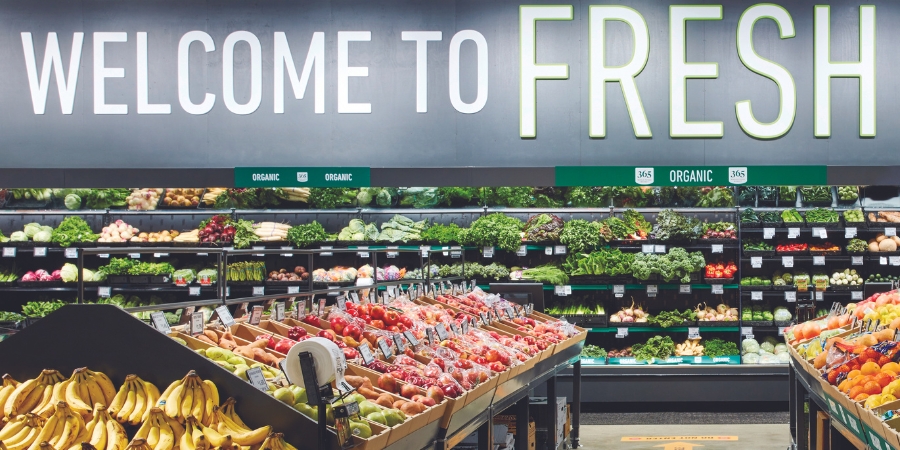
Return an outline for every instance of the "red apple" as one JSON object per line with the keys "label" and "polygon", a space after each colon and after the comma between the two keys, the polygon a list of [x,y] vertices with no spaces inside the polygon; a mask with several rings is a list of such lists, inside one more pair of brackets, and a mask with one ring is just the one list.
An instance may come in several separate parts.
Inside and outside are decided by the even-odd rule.
{"label": "red apple", "polygon": [[500,360],[501,359],[501,355],[500,354],[497,350],[491,349],[486,352],[485,357],[486,358],[488,362],[496,362]]}
{"label": "red apple", "polygon": [[296,341],[300,338],[306,336],[308,334],[305,328],[299,326],[295,326],[288,329],[288,335],[289,338]]}
{"label": "red apple", "polygon": [[443,402],[444,398],[444,392],[440,387],[436,386],[430,386],[426,392],[426,396],[430,398],[437,403]]}
{"label": "red apple", "polygon": [[297,342],[290,339],[285,338],[280,340],[276,345],[274,349],[275,351],[283,354],[287,354],[291,347],[297,344]]}
{"label": "red apple", "polygon": [[266,334],[260,334],[256,336],[255,340],[258,341],[263,340],[267,341],[267,348],[272,349],[274,350],[277,343],[277,342],[273,336]]}
{"label": "red apple", "polygon": [[373,319],[378,320],[383,320],[386,312],[384,307],[380,305],[376,305],[371,307],[369,314]]}
{"label": "red apple", "polygon": [[399,320],[399,314],[394,311],[386,311],[383,319],[386,326],[393,326],[397,324]]}
{"label": "red apple", "polygon": [[411,318],[407,316],[403,315],[405,316],[400,316],[399,320],[402,325],[407,328],[412,328],[413,326],[413,322]]}
{"label": "red apple", "polygon": [[411,397],[411,400],[414,401],[418,402],[421,399],[426,398],[426,397],[420,394],[416,394]]}
{"label": "red apple", "polygon": [[345,318],[337,316],[330,319],[330,325],[332,330],[339,335],[343,335],[343,329],[349,324]]}
{"label": "red apple", "polygon": [[[428,407],[430,407],[435,406],[437,402],[433,398],[427,397],[423,397],[420,399],[416,401]],[[433,386],[431,387],[435,387],[437,386]]]}
{"label": "red apple", "polygon": [[385,325],[383,321],[381,320],[373,320],[368,324],[375,328],[384,330],[385,329]]}
{"label": "red apple", "polygon": [[347,360],[351,360],[356,358],[360,355],[359,354],[357,350],[352,348],[342,348],[343,352]]}
{"label": "red apple", "polygon": [[381,389],[388,392],[393,393],[397,393],[397,382],[394,376],[387,374],[382,374],[377,380],[377,386]]}
{"label": "red apple", "polygon": [[412,384],[406,383],[408,384],[403,384],[400,391],[400,395],[406,398],[411,398],[416,395],[420,392],[418,388]]}
{"label": "red apple", "polygon": [[320,319],[316,315],[312,314],[308,314],[308,315],[304,317],[303,322],[316,327],[321,327]]}
{"label": "red apple", "polygon": [[359,341],[361,337],[362,333],[361,329],[356,324],[352,324],[352,323],[345,326],[343,330],[343,336],[348,337],[352,337],[354,340]]}
{"label": "red apple", "polygon": [[332,341],[335,341],[335,335],[333,331],[331,330],[323,330],[318,333],[317,332],[317,337],[322,337],[328,339]]}

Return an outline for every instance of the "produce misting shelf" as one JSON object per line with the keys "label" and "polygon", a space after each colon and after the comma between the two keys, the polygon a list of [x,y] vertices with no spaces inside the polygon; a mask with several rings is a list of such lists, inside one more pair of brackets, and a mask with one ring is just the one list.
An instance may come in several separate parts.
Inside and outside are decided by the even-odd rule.
{"label": "produce misting shelf", "polygon": [[[615,285],[610,284],[608,285],[569,285],[573,291],[590,291],[613,290]],[[646,291],[648,285],[654,282],[647,282],[647,284],[624,284],[625,290],[631,290]],[[679,290],[681,285],[675,284],[659,284],[655,286],[660,290]],[[712,290],[712,284],[691,284],[691,289]],[[724,284],[722,289],[739,289],[739,284]],[[544,285],[542,290],[549,291],[554,291],[555,285]],[[489,285],[478,285],[482,290],[489,291]]]}
{"label": "produce misting shelf", "polygon": [[[620,328],[628,328],[629,334],[634,333],[648,333],[671,332],[688,332],[690,327],[670,327],[666,328],[658,327],[626,327],[624,326]],[[737,325],[733,327],[699,327],[701,333],[705,331],[712,332],[737,332],[741,330]],[[608,328],[592,328],[588,329],[588,333],[615,333],[618,331],[618,327],[610,327]]]}

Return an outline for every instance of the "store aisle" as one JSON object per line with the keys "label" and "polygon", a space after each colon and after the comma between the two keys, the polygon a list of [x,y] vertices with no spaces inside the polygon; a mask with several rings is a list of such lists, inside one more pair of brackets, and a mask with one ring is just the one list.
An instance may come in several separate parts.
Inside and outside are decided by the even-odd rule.
{"label": "store aisle", "polygon": [[788,448],[790,443],[789,429],[787,424],[722,424],[717,425],[581,425],[581,445],[586,449],[636,450],[783,450]]}

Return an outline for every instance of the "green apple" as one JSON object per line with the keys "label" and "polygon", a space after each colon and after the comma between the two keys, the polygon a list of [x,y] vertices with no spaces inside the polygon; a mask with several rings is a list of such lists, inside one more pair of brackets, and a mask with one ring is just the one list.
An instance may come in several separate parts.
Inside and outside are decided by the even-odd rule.
{"label": "green apple", "polygon": [[305,403],[308,401],[306,391],[304,388],[294,385],[290,385],[288,388],[291,390],[295,398],[295,402],[301,402]]}
{"label": "green apple", "polygon": [[353,393],[348,396],[357,403],[360,404],[363,402],[367,400],[364,396],[358,393]]}
{"label": "green apple", "polygon": [[387,422],[387,425],[392,427],[401,423],[404,421],[400,415],[400,411],[396,409],[388,409],[383,412],[383,414]]}
{"label": "green apple", "polygon": [[387,425],[388,424],[387,420],[382,412],[376,412],[372,412],[364,416],[369,420],[373,422],[379,423],[383,425]]}
{"label": "green apple", "polygon": [[372,431],[368,424],[361,422],[350,421],[350,426],[351,434],[355,435],[363,439],[367,439],[372,436]]}
{"label": "green apple", "polygon": [[280,401],[289,405],[294,405],[296,402],[293,394],[289,388],[280,388],[275,390],[273,396]]}
{"label": "green apple", "polygon": [[374,404],[368,401],[364,400],[359,403],[360,415],[367,416],[372,413],[376,412],[380,412],[380,408]]}

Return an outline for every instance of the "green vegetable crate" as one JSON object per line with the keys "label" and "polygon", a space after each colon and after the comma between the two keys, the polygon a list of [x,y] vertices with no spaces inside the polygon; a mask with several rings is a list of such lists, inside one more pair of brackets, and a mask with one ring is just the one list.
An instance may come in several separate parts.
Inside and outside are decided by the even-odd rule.
{"label": "green vegetable crate", "polygon": [[737,365],[741,363],[739,355],[731,355],[712,358],[705,356],[674,356],[664,359],[654,359],[652,363],[645,361],[638,361],[635,357],[617,358],[608,358],[608,365],[647,365],[651,364],[656,365]]}
{"label": "green vegetable crate", "polygon": [[564,317],[570,323],[583,328],[604,328],[608,326],[608,316],[604,314],[603,315],[593,314],[578,314],[576,315],[551,315],[552,317],[559,318]]}

